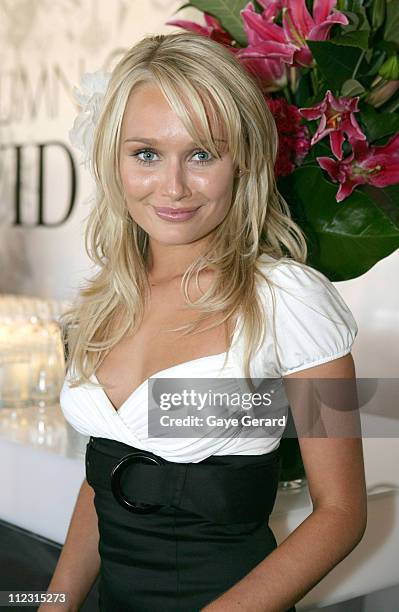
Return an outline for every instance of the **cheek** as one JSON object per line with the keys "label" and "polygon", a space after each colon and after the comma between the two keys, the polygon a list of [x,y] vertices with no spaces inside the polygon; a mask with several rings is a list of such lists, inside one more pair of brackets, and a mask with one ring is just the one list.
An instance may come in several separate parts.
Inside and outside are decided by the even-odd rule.
{"label": "cheek", "polygon": [[207,194],[210,200],[212,200],[216,203],[224,204],[228,205],[231,201],[233,185],[233,179],[230,173],[226,172],[222,172],[224,173],[219,173],[209,181],[207,190]]}
{"label": "cheek", "polygon": [[[229,165],[225,167],[215,166],[204,171],[199,171],[193,170],[187,174],[188,185],[193,193],[201,193],[206,196],[208,200],[217,203],[226,201],[230,202],[233,184],[232,168]],[[160,187],[163,181],[159,181],[156,172],[149,172],[136,167],[133,169],[131,166],[131,159],[126,162],[122,161],[120,167],[120,174],[123,187],[127,198],[139,200],[150,192],[155,190]]]}
{"label": "cheek", "polygon": [[146,190],[151,183],[151,177],[146,172],[140,172],[140,168],[132,168],[132,162],[129,160],[125,162],[122,161],[120,165],[120,175],[124,191],[127,196],[140,198],[142,192]]}
{"label": "cheek", "polygon": [[201,175],[197,174],[195,180],[195,184],[198,189],[207,195],[210,200],[219,201],[227,198],[231,195],[233,184],[233,178],[231,168],[222,168],[219,166],[214,168],[210,171]]}

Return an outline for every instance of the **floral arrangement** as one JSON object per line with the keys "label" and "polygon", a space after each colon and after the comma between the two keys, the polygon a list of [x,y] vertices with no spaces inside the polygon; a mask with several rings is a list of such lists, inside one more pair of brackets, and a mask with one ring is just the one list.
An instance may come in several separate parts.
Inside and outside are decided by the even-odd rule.
{"label": "floral arrangement", "polygon": [[194,7],[202,11],[205,24],[175,18],[167,23],[204,35],[226,46],[257,80],[276,122],[279,135],[279,150],[275,168],[278,188],[289,204],[293,218],[302,228],[307,238],[309,253],[308,263],[325,274],[333,282],[360,276],[399,247],[399,2],[394,0],[263,0],[226,2],[222,0],[191,0],[181,8]]}

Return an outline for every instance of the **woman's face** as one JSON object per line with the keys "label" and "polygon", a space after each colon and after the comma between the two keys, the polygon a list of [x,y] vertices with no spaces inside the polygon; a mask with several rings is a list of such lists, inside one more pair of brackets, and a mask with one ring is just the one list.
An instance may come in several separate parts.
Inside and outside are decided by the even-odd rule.
{"label": "woman's face", "polygon": [[[141,83],[130,95],[122,122],[120,157],[120,171],[127,207],[133,220],[146,231],[152,240],[165,244],[188,244],[204,238],[220,224],[228,213],[231,204],[234,176],[234,168],[230,154],[226,150],[226,144],[219,143],[225,149],[220,160],[212,157],[211,153],[192,143],[192,139],[158,87],[151,83]],[[217,139],[224,139],[220,131],[212,134]]]}

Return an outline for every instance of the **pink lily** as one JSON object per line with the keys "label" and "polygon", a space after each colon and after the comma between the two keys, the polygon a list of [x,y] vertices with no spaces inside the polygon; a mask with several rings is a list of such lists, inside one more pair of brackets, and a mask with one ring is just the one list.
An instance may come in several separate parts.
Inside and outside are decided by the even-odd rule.
{"label": "pink lily", "polygon": [[[286,68],[280,59],[272,59],[264,57],[264,46],[262,54],[257,53],[245,55],[246,49],[242,49],[232,46],[233,39],[221,26],[218,20],[209,14],[204,13],[206,27],[194,22],[185,20],[174,20],[166,22],[169,25],[173,25],[207,36],[216,41],[226,45],[232,53],[237,55],[238,58],[248,71],[253,73],[261,82],[263,91],[275,91],[286,85],[287,81]],[[269,56],[273,54],[272,43],[267,43],[267,47],[269,51]],[[254,41],[255,35],[249,34],[248,39]],[[289,56],[292,57],[292,51]],[[244,52],[242,56],[240,52]]]}
{"label": "pink lily", "polygon": [[248,42],[248,46],[239,50],[237,56],[239,59],[244,58],[261,58],[267,60],[275,60],[282,61],[288,64],[292,64],[295,51],[295,47],[286,40],[284,33],[281,27],[273,23],[274,17],[278,14],[280,7],[280,3],[271,3],[270,10],[266,10],[261,14],[257,13],[251,1],[244,8],[240,12],[244,24],[244,28]]}
{"label": "pink lily", "polygon": [[236,56],[245,67],[261,79],[263,90],[269,92],[280,89],[287,84],[287,64],[292,63],[294,48],[286,43],[282,30],[269,21],[280,11],[280,0],[271,3],[269,9],[264,11],[262,15],[256,12],[251,1],[241,12],[248,42],[248,46],[238,50]]}
{"label": "pink lily", "polygon": [[333,97],[331,90],[327,90],[324,99],[319,103],[311,107],[299,109],[300,114],[309,121],[321,118],[319,125],[311,141],[312,146],[322,139],[328,134],[330,135],[330,145],[333,153],[338,159],[342,159],[342,147],[344,140],[344,134],[346,134],[350,143],[359,140],[365,140],[366,136],[361,130],[355,118],[354,113],[359,111],[358,106],[359,97],[351,98],[343,96],[338,98]]}
{"label": "pink lily", "polygon": [[285,0],[258,0],[258,3],[263,9],[262,17],[268,21],[273,21],[278,15],[284,6]]}
{"label": "pink lily", "polygon": [[286,65],[282,61],[262,58],[239,57],[240,62],[249,72],[253,73],[259,82],[261,87],[264,92],[270,92],[277,91],[286,86],[287,82],[287,70]]}
{"label": "pink lily", "polygon": [[182,28],[191,31],[201,34],[229,47],[232,52],[237,52],[237,48],[232,47],[233,40],[230,34],[223,29],[218,19],[204,12],[204,16],[206,27],[191,21],[178,19],[166,22],[166,25],[174,25]]}
{"label": "pink lily", "polygon": [[[262,43],[258,42],[252,50],[266,55],[270,52],[269,45],[274,43],[274,52],[281,51],[281,60],[295,66],[313,66],[313,56],[305,40],[324,40],[328,38],[331,27],[335,24],[347,25],[350,20],[341,12],[335,10],[336,0],[314,0],[313,11],[313,18],[309,13],[304,0],[262,0],[259,4],[264,8],[262,15],[256,14],[251,2],[240,12],[248,30],[253,29],[266,46],[262,49]],[[282,27],[273,22],[276,17],[282,8]],[[248,54],[252,49],[248,48]]]}
{"label": "pink lily", "polygon": [[341,183],[336,195],[336,201],[339,202],[348,197],[359,184],[369,184],[381,188],[390,185],[399,183],[399,133],[390,139],[388,143],[382,146],[370,146],[367,142],[358,140],[353,143],[353,149],[351,154],[340,162],[328,157],[316,157],[321,168],[327,171],[332,181]]}
{"label": "pink lily", "polygon": [[306,43],[306,40],[326,40],[329,35],[331,27],[335,24],[347,25],[350,21],[342,12],[335,10],[336,0],[314,0],[313,7],[313,18],[309,13],[304,0],[285,0],[285,5],[282,18],[283,28],[287,39],[298,48],[294,58],[296,65],[309,66],[313,65],[313,57],[309,48]]}

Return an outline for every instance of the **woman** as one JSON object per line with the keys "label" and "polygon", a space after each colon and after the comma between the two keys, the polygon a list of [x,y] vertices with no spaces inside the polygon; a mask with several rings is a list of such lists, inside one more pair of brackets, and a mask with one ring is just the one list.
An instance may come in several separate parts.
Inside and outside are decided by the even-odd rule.
{"label": "woman", "polygon": [[[95,132],[93,162],[98,197],[87,223],[87,252],[100,269],[80,293],[80,300],[66,318],[69,371],[60,397],[66,419],[79,431],[90,436],[86,457],[86,477],[79,494],[68,535],[49,589],[68,591],[71,611],[78,609],[100,571],[100,610],[110,612],[287,611],[359,543],[366,525],[366,500],[361,438],[333,439],[299,438],[314,509],[310,516],[278,547],[268,523],[278,484],[278,449],[281,432],[229,430],[222,436],[220,426],[209,437],[203,429],[163,431],[158,422],[151,431],[148,391],[150,377],[167,386],[171,379],[195,378],[249,380],[253,389],[253,379],[355,378],[350,350],[358,328],[341,296],[325,276],[306,265],[306,241],[277,190],[273,171],[278,142],[274,120],[256,83],[225,47],[207,38],[187,32],[146,37],[128,51],[112,72]],[[289,401],[298,425],[306,405],[300,407],[299,395],[291,393]]]}

